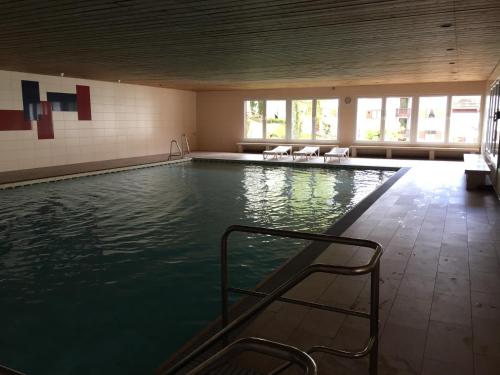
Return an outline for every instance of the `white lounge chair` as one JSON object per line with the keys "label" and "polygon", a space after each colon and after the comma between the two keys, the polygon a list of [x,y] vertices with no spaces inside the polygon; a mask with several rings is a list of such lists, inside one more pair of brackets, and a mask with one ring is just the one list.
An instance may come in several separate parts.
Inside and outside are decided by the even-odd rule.
{"label": "white lounge chair", "polygon": [[324,162],[327,162],[328,157],[335,157],[339,158],[339,162],[342,158],[349,158],[349,149],[348,147],[344,148],[334,147],[328,152],[324,154]]}
{"label": "white lounge chair", "polygon": [[318,156],[319,158],[319,147],[315,146],[306,146],[301,149],[301,150],[292,152],[292,157],[294,161],[296,156],[304,156],[307,158],[305,159],[310,158],[314,156]]}
{"label": "white lounge chair", "polygon": [[273,156],[276,158],[279,156],[288,155],[291,151],[291,146],[278,146],[271,150],[267,150],[263,151],[263,159],[266,159],[266,156],[272,155]]}

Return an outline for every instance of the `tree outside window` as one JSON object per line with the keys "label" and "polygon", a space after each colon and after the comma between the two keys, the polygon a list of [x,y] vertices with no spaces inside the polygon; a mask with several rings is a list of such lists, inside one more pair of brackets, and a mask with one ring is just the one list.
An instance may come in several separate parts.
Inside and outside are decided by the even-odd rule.
{"label": "tree outside window", "polygon": [[286,135],[286,100],[267,100],[266,103],[266,139],[285,139]]}
{"label": "tree outside window", "polygon": [[316,102],[315,132],[316,140],[337,140],[338,118],[338,106],[339,102],[338,99],[318,99]]}
{"label": "tree outside window", "polygon": [[311,140],[313,137],[312,115],[313,101],[311,100],[292,100],[292,139],[305,140]]}
{"label": "tree outside window", "polygon": [[264,108],[264,101],[260,100],[250,100],[244,102],[245,113],[244,126],[244,130],[245,138],[250,139],[259,139],[263,138],[263,130]]}

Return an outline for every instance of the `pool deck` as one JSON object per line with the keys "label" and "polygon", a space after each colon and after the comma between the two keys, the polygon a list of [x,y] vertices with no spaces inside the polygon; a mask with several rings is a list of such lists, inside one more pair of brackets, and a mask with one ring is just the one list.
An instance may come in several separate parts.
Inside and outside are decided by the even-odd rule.
{"label": "pool deck", "polygon": [[[341,162],[333,161],[328,164],[370,167],[412,167],[343,233],[347,236],[370,239],[381,243],[385,250],[381,260],[380,337],[379,374],[497,374],[500,367],[500,207],[497,196],[490,190],[466,191],[465,186],[463,162],[415,160],[351,158]],[[281,341],[304,348],[317,344],[355,348],[361,346],[368,334],[367,321],[334,313],[278,303],[274,303],[248,327],[243,335],[252,335]],[[317,274],[292,290],[287,296],[352,308],[367,309],[367,277],[332,277]],[[368,374],[367,359],[351,360],[322,355],[316,357],[321,374]],[[359,265],[365,261],[368,254],[357,249],[344,246],[332,246],[315,261],[334,264]],[[0,172],[0,183],[54,176],[82,173],[86,169],[79,165],[34,171]],[[166,161],[166,154],[132,160],[100,162],[87,166],[87,171]],[[194,152],[189,156],[197,159],[262,160],[262,155],[256,154]],[[295,161],[300,164],[323,164],[323,158],[308,160]],[[292,162],[292,157],[278,160],[285,163]],[[271,364],[262,361],[260,365],[264,369]]]}
{"label": "pool deck", "polygon": [[[370,239],[380,243],[386,248],[381,261],[380,336],[379,374],[497,374],[500,365],[500,205],[495,194],[489,190],[466,191],[465,186],[464,167],[462,162],[352,158],[340,163],[359,166],[412,167],[343,233],[347,236]],[[353,348],[359,348],[368,336],[368,322],[363,319],[281,303],[275,303],[250,325],[242,336],[252,335],[285,342],[303,348],[316,344]],[[350,308],[368,309],[368,282],[366,277],[336,277],[316,275],[292,290],[287,296]],[[354,360],[321,355],[316,357],[321,374],[368,374],[367,359]],[[315,261],[334,264],[361,265],[369,254],[346,246],[332,246]],[[193,158],[244,160],[262,160],[262,155],[218,153],[194,153]],[[273,366],[267,362],[260,362],[262,371]],[[306,163],[324,163],[321,157]],[[292,161],[285,157],[282,162]]]}

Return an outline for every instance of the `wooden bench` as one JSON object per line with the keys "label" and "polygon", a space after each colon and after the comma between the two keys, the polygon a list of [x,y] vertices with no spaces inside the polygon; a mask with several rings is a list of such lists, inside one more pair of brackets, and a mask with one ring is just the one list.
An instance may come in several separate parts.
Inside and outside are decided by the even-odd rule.
{"label": "wooden bench", "polygon": [[446,147],[424,146],[412,146],[390,145],[350,145],[351,151],[351,156],[356,157],[358,153],[358,150],[378,150],[385,151],[386,158],[392,158],[393,151],[403,151],[408,154],[416,154],[421,153],[428,154],[429,160],[435,160],[436,152],[445,153],[464,153],[479,152],[479,147]]}
{"label": "wooden bench", "polygon": [[482,154],[464,154],[464,159],[466,179],[466,189],[469,190],[474,189],[480,186],[484,186],[486,183],[486,178],[490,173],[490,169],[486,163]]}
{"label": "wooden bench", "polygon": [[292,146],[292,153],[294,149],[300,149],[306,146],[316,146],[320,148],[320,152],[328,151],[334,147],[338,147],[338,144],[327,144],[311,142],[305,143],[291,143],[284,140],[281,142],[237,142],[238,150],[241,153],[250,148],[262,150],[268,150],[274,148],[278,146],[283,145]]}

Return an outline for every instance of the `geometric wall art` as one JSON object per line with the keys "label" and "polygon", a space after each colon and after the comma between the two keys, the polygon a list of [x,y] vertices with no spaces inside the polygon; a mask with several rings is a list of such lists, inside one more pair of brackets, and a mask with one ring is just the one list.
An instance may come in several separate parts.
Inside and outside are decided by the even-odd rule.
{"label": "geometric wall art", "polygon": [[90,86],[76,85],[76,94],[68,93],[47,92],[47,101],[41,101],[40,96],[39,83],[36,81],[21,80],[23,110],[0,110],[0,131],[32,130],[32,121],[37,121],[37,125],[38,139],[54,139],[52,111],[74,112],[78,112],[78,120],[91,120]]}

